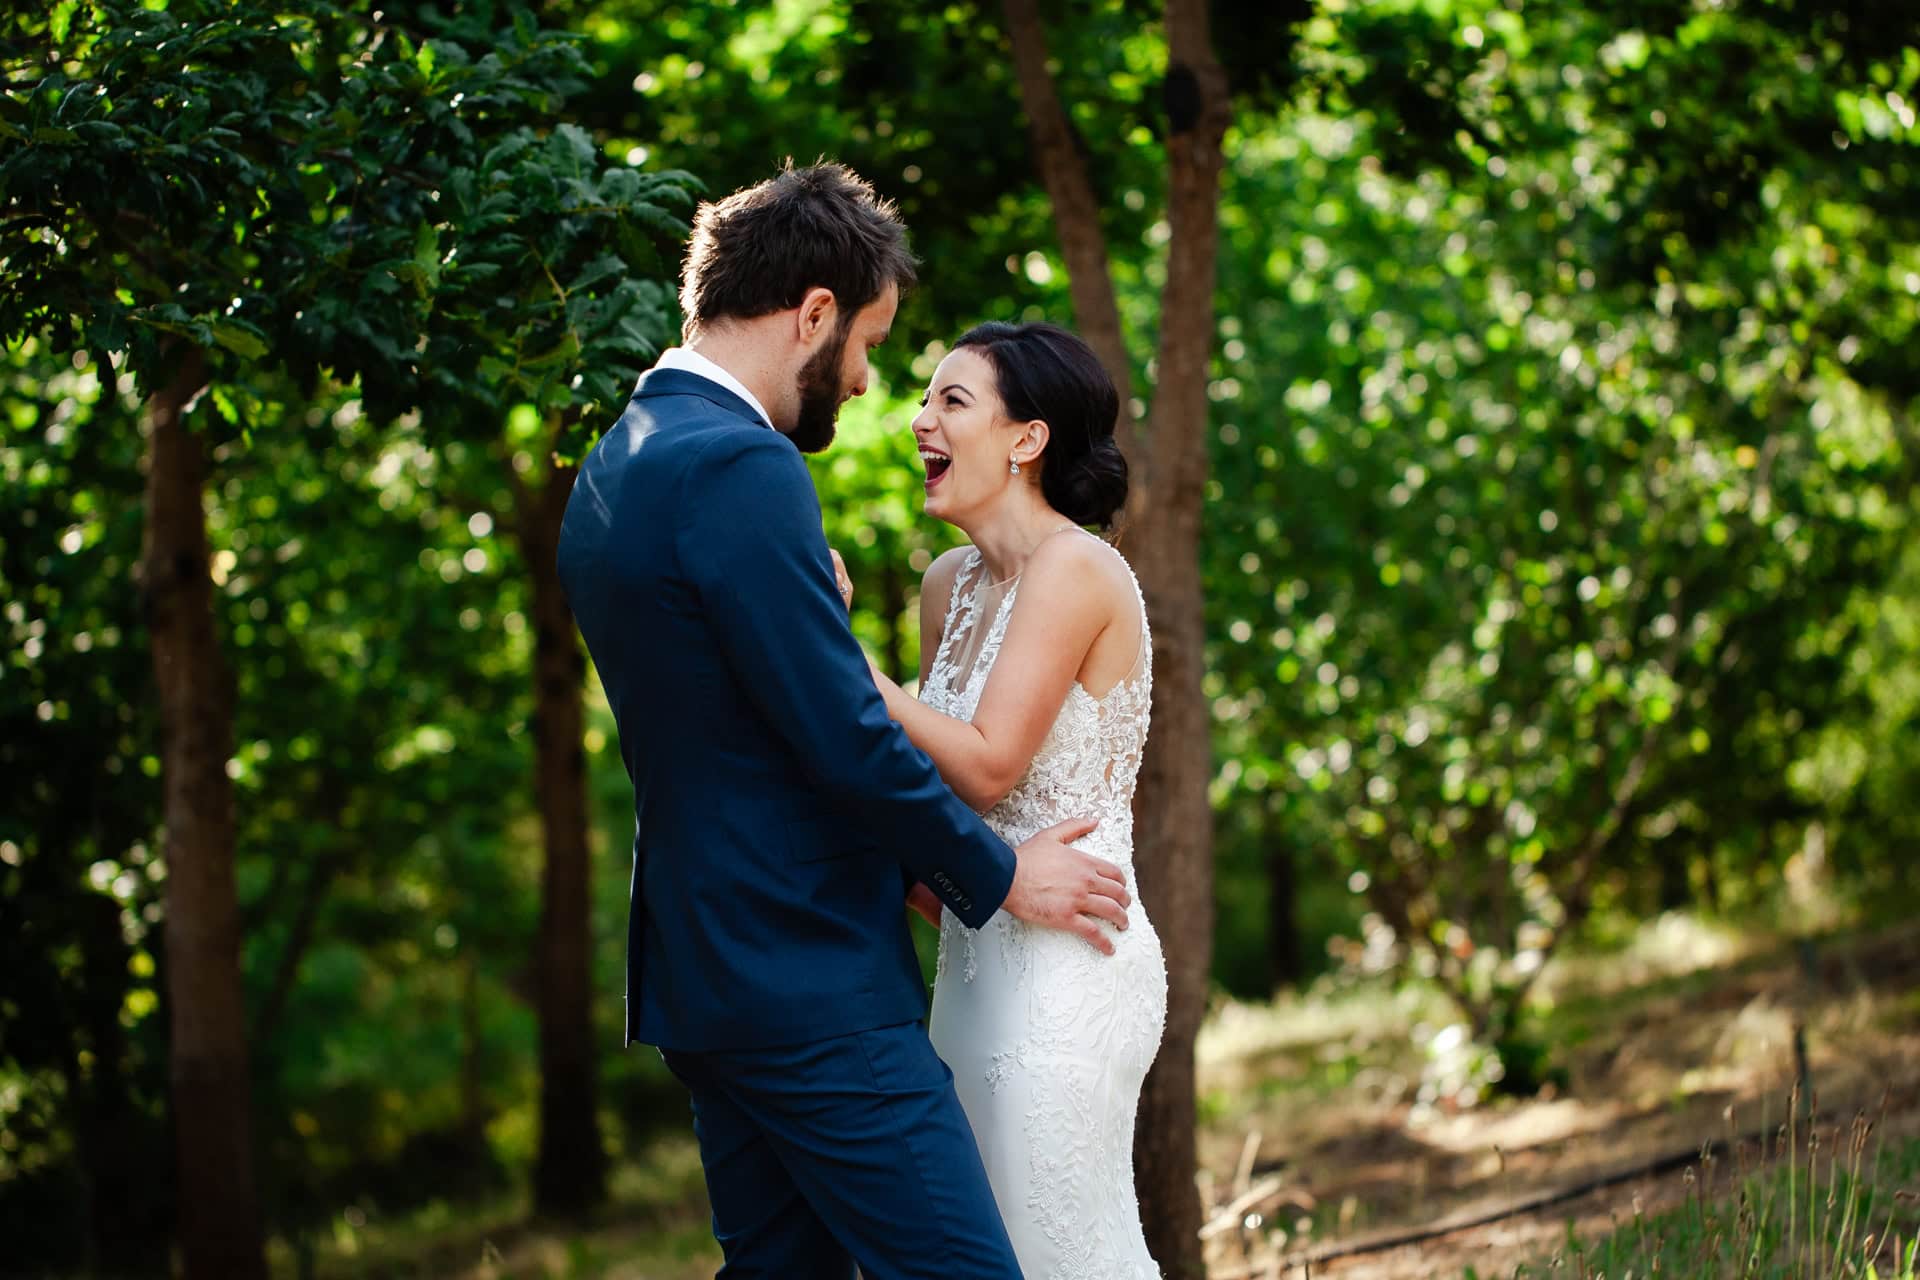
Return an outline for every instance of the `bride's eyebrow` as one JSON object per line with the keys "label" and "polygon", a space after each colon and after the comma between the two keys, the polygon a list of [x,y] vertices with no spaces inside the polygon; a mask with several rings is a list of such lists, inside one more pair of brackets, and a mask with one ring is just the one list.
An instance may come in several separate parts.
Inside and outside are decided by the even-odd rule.
{"label": "bride's eyebrow", "polygon": [[939,394],[944,394],[948,392],[957,391],[967,395],[971,395],[970,391],[962,385],[957,384],[950,384],[940,389]]}

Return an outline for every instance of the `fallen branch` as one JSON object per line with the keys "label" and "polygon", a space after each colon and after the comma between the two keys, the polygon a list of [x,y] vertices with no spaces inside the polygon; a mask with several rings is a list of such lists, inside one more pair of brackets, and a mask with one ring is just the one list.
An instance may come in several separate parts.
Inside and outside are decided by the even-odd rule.
{"label": "fallen branch", "polygon": [[1237,1196],[1245,1194],[1251,1185],[1255,1164],[1262,1138],[1261,1134],[1256,1130],[1246,1135],[1233,1183],[1233,1188]]}
{"label": "fallen branch", "polygon": [[1217,1211],[1200,1230],[1200,1238],[1204,1241],[1237,1228],[1247,1213],[1284,1191],[1280,1175],[1269,1175]]}

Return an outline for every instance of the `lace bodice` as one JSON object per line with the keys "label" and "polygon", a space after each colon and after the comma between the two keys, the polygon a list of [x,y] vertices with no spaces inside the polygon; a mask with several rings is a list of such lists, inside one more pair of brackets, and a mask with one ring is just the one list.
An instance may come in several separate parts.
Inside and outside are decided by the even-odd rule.
{"label": "lace bodice", "polygon": [[[1155,1280],[1160,1274],[1146,1248],[1134,1194],[1132,1153],[1137,1097],[1165,1026],[1166,976],[1161,944],[1137,895],[1124,930],[1107,929],[1116,954],[1107,957],[1074,934],[1029,925],[1000,911],[976,932],[948,912],[943,920],[931,1030],[935,1048],[951,1068],[1002,1216],[1027,1280]],[[1141,629],[1140,652],[1129,675],[1097,698],[1076,682],[1021,780],[983,817],[1002,838],[1015,845],[1055,823],[1093,817],[1100,826],[1075,846],[1122,866],[1133,880],[1132,805],[1151,701],[1151,642],[1137,581],[1133,582]],[[951,717],[972,720],[994,670],[1019,593],[1019,582],[988,584],[978,552],[972,552],[956,577],[942,637],[920,695],[925,704]]]}
{"label": "lace bodice", "polygon": [[[1088,851],[1131,865],[1132,800],[1150,720],[1152,651],[1143,602],[1136,578],[1133,585],[1141,613],[1141,651],[1130,673],[1098,698],[1076,681],[1070,688],[1060,713],[1020,782],[983,817],[997,833],[1014,845],[1055,823],[1085,816],[1101,822]],[[920,693],[922,702],[950,717],[972,721],[1004,640],[1020,587],[1016,579],[994,603],[978,551],[969,554],[955,580],[940,644]],[[963,668],[956,658],[978,643],[978,657]]]}

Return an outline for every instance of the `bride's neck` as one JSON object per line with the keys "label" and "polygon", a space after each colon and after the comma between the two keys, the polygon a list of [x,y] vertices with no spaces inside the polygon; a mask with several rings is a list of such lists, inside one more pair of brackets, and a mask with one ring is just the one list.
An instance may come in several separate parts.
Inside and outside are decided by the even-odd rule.
{"label": "bride's neck", "polygon": [[1072,523],[1047,504],[1036,486],[1021,485],[1011,491],[1004,500],[962,528],[981,555],[990,582],[1003,582],[1019,576],[1024,570],[1034,551],[1044,539]]}

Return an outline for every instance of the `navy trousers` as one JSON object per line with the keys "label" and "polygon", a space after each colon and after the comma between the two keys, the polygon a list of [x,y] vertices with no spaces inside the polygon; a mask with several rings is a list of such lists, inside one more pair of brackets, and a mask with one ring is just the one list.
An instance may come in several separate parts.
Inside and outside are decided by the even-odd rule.
{"label": "navy trousers", "polygon": [[919,1024],[906,1024],[773,1049],[697,1053],[662,1051],[669,1069],[689,1088],[713,1214],[713,1231],[725,1255],[722,1280],[852,1280],[856,1263],[867,1280],[1020,1280],[1021,1274],[951,1077]]}

